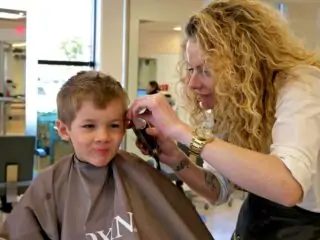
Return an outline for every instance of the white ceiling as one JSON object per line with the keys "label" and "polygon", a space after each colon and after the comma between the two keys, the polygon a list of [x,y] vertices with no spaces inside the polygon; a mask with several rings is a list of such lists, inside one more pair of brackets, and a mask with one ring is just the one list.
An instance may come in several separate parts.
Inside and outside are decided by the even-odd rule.
{"label": "white ceiling", "polygon": [[31,2],[30,0],[0,0],[0,8],[7,9],[18,10],[22,11],[26,11],[27,9],[27,4]]}

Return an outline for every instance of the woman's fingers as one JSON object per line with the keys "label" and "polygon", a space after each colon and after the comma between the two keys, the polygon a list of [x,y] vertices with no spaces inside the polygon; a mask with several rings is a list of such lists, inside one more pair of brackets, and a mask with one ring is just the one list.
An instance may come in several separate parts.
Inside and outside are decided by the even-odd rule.
{"label": "woman's fingers", "polygon": [[152,127],[150,127],[146,129],[147,134],[151,135],[149,136],[158,137],[159,136],[159,132],[156,128]]}
{"label": "woman's fingers", "polygon": [[128,115],[129,118],[131,119],[137,117],[141,114],[141,110],[145,109],[146,108],[150,110],[152,107],[152,102],[149,97],[151,96],[144,96],[146,97],[141,97],[136,99],[131,105],[129,108]]}
{"label": "woman's fingers", "polygon": [[149,135],[155,137],[157,140],[158,145],[162,145],[167,144],[165,143],[169,140],[156,128],[152,127],[148,128],[146,129],[148,130],[146,130]]}
{"label": "woman's fingers", "polygon": [[[159,94],[150,95],[137,98],[131,105],[129,108],[127,117],[131,119],[140,116],[141,114],[143,115],[152,114],[150,112],[159,111],[161,109],[162,109],[163,104],[160,103],[163,103],[165,100],[165,104],[167,102],[166,98],[161,93],[157,93]],[[147,109],[150,111],[149,113],[141,113],[141,110],[144,110]]]}
{"label": "woman's fingers", "polygon": [[140,141],[136,140],[136,145],[138,149],[139,147],[139,151],[140,150],[142,154],[147,155],[149,155],[148,150],[146,148]]}
{"label": "woman's fingers", "polygon": [[[171,136],[173,131],[177,125],[181,124],[181,122],[167,100],[163,94],[159,93],[160,94],[156,94],[142,97],[136,99],[129,108],[127,117],[128,119],[141,118],[145,119],[148,123],[157,128],[158,132],[162,135],[167,137]],[[150,110],[141,114],[141,109],[147,109]],[[152,129],[150,135],[153,135]]]}

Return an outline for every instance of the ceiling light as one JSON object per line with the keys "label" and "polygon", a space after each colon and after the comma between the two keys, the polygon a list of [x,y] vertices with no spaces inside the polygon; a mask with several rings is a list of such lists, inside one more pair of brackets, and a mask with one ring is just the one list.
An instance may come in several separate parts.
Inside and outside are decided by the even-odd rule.
{"label": "ceiling light", "polygon": [[172,29],[175,31],[181,31],[183,29],[179,26],[177,26]]}
{"label": "ceiling light", "polygon": [[25,16],[22,12],[18,13],[1,12],[0,12],[0,19],[10,19],[12,20],[24,18]]}

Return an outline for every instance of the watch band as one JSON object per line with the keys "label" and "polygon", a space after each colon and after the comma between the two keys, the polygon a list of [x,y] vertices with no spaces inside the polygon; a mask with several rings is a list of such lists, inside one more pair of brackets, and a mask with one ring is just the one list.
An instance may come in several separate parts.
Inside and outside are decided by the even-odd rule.
{"label": "watch band", "polygon": [[198,136],[194,134],[191,141],[189,149],[189,156],[192,161],[195,161],[199,156],[201,153],[203,149],[206,144],[211,142],[214,141],[214,137],[212,137],[208,139],[203,138]]}

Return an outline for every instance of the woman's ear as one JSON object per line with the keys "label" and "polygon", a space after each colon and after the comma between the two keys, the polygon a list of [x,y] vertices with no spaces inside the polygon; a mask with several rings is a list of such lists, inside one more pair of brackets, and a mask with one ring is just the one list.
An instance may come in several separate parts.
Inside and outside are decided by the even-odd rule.
{"label": "woman's ear", "polygon": [[62,139],[66,141],[69,141],[70,139],[69,133],[67,125],[60,120],[58,119],[56,122],[56,129],[58,133],[61,138]]}

